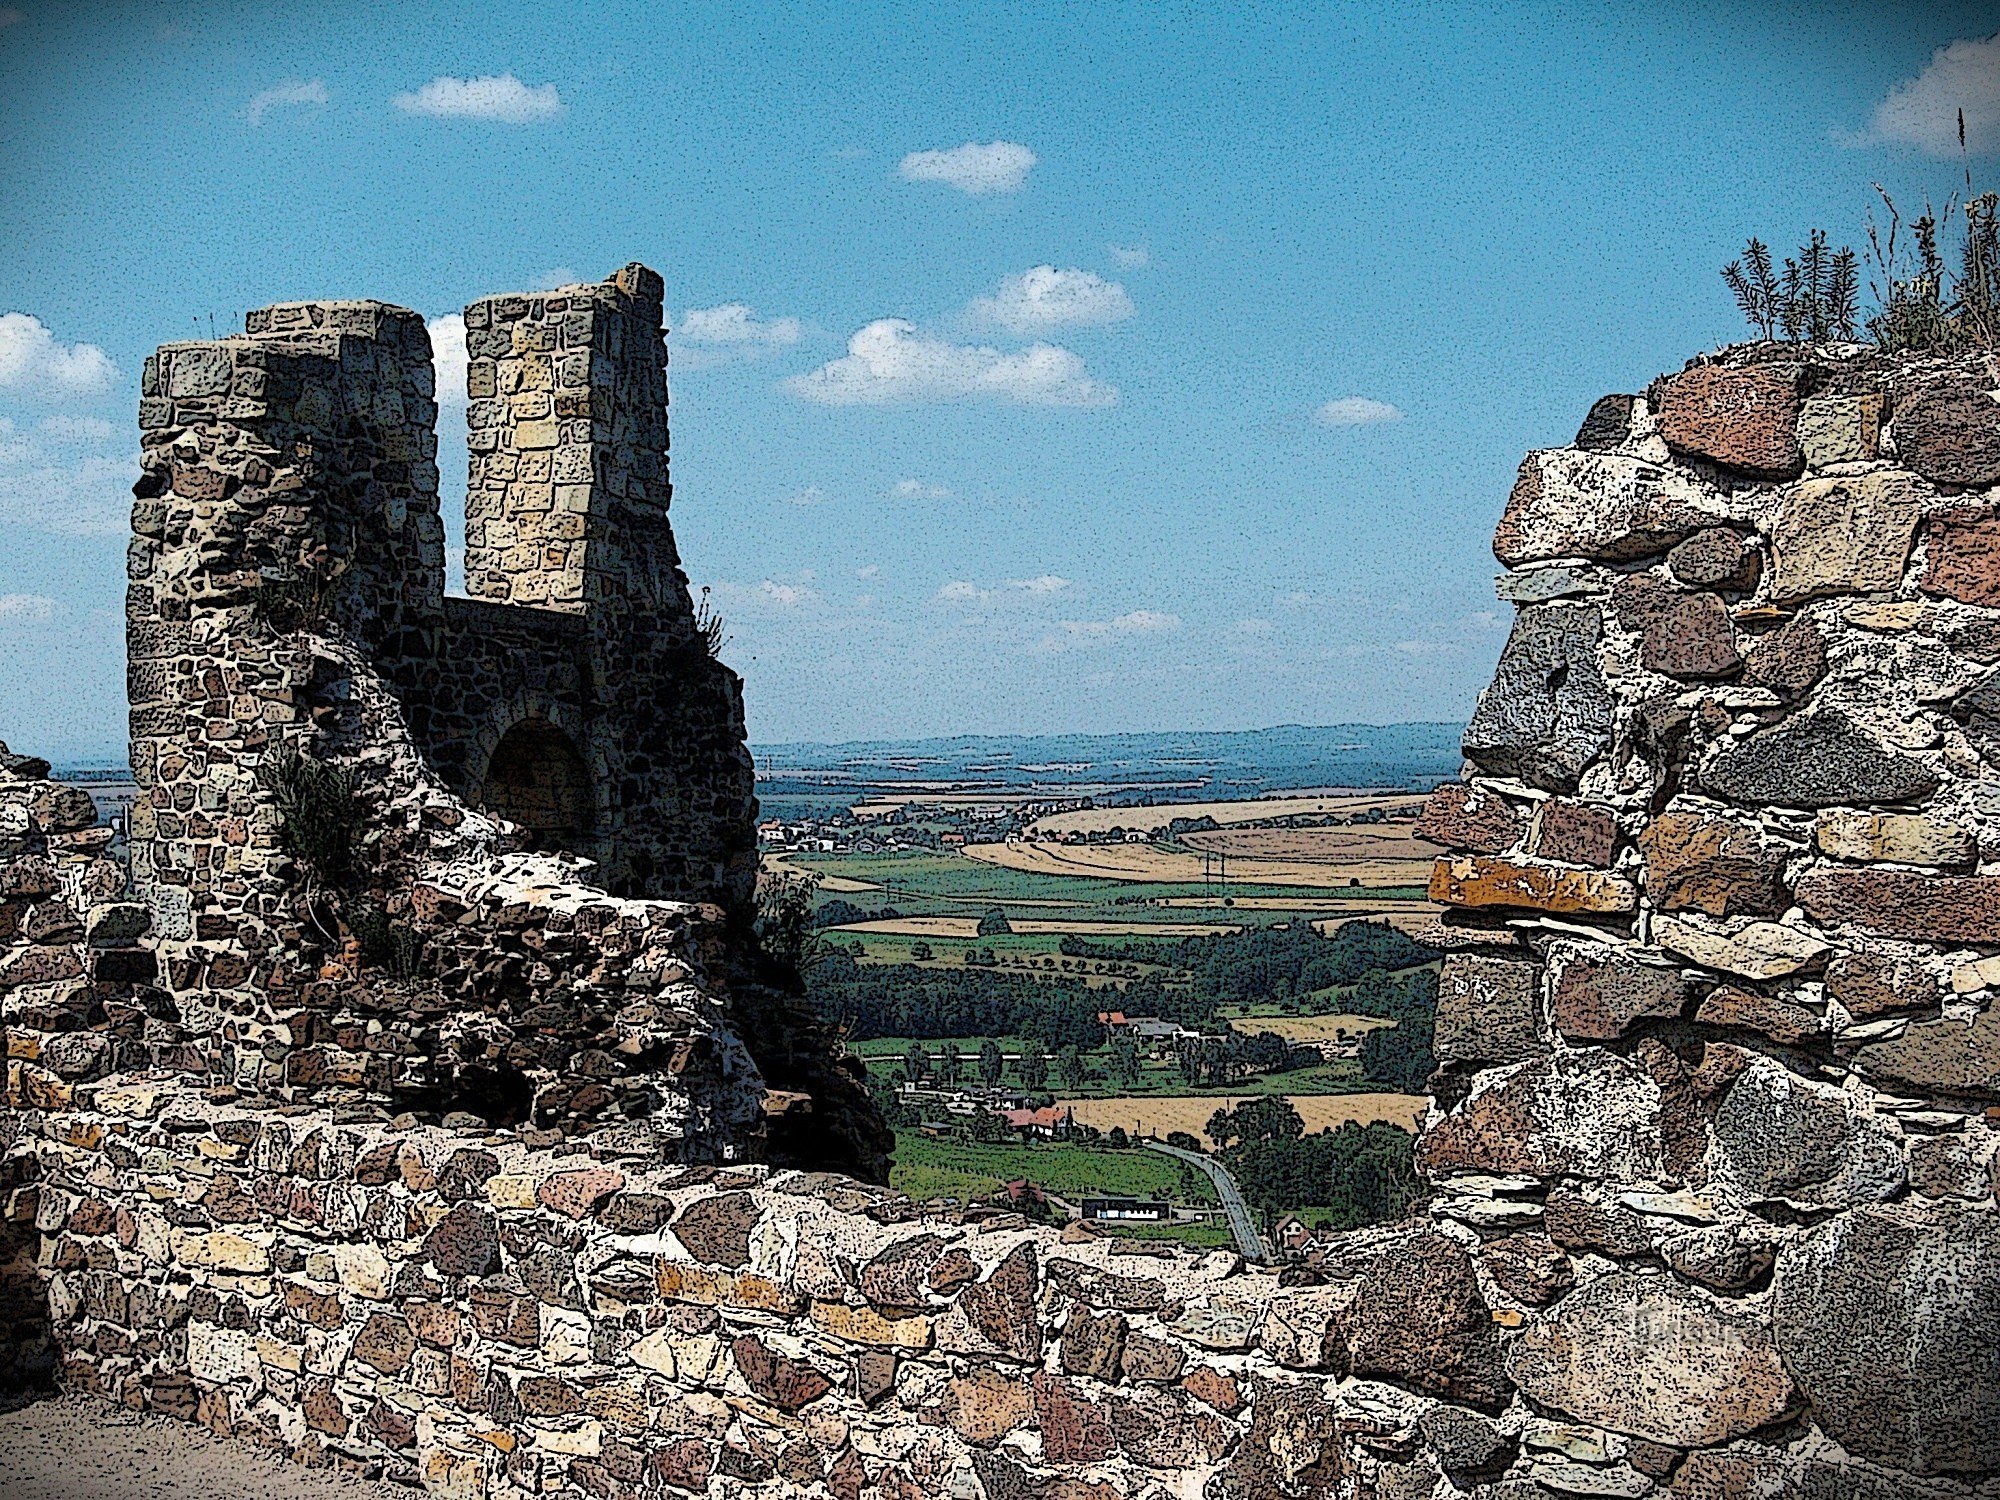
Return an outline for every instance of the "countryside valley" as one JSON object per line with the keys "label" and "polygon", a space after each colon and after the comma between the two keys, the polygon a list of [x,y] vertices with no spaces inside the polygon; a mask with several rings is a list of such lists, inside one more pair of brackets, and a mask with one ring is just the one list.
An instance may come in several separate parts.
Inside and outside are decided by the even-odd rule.
{"label": "countryside valley", "polygon": [[[1456,773],[1456,731],[1449,724],[1278,729],[1246,734],[932,741],[900,745],[760,748],[765,936],[796,954],[814,1007],[843,1030],[897,1136],[892,1183],[916,1199],[956,1207],[990,1203],[1076,1226],[1071,1232],[1242,1247],[1261,1255],[1306,1253],[1314,1233],[1397,1218],[1415,1188],[1409,1157],[1430,1069],[1437,954],[1417,938],[1435,910],[1424,897],[1434,847],[1416,836],[1426,789]],[[1225,1199],[1240,1189],[1235,1228]]]}

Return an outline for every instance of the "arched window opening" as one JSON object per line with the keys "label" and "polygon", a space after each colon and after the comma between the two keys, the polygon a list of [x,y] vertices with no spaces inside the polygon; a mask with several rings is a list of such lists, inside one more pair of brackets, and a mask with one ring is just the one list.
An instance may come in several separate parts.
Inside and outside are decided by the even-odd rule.
{"label": "arched window opening", "polygon": [[493,750],[480,803],[487,810],[522,826],[533,849],[575,851],[591,830],[592,798],[588,769],[573,742],[562,730],[545,720],[531,717],[509,729]]}

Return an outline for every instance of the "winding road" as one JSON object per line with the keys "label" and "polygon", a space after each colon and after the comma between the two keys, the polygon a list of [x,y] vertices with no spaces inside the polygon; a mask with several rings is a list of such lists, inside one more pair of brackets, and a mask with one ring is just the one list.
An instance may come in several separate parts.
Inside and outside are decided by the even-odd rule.
{"label": "winding road", "polygon": [[1231,1174],[1218,1160],[1204,1154],[1156,1141],[1146,1141],[1145,1145],[1150,1149],[1176,1158],[1203,1171],[1215,1185],[1224,1208],[1229,1227],[1243,1256],[1253,1262],[1269,1264],[1271,1256],[1258,1231],[1254,1220]]}

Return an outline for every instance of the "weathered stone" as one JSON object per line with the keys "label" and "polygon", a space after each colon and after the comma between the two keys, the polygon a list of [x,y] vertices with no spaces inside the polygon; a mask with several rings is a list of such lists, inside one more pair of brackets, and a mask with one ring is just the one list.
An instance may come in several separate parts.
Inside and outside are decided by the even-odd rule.
{"label": "weathered stone", "polygon": [[1782,607],[1829,594],[1892,592],[1900,585],[1924,502],[1923,492],[1905,473],[1877,472],[1858,476],[1803,481],[1786,493],[1772,532],[1773,565],[1772,601]]}
{"label": "weathered stone", "polygon": [[1803,876],[1795,887],[1798,901],[1816,920],[1828,924],[1846,924],[1883,936],[1935,941],[1979,943],[2000,942],[2000,877],[1937,877],[1889,870],[1851,870],[1822,868]]}
{"label": "weathered stone", "polygon": [[1718,596],[1711,592],[1684,593],[1644,573],[1624,576],[1613,591],[1613,609],[1622,626],[1640,635],[1640,661],[1644,669],[1676,678],[1711,679],[1733,676],[1742,665],[1728,611]]}
{"label": "weathered stone", "polygon": [[728,1272],[690,1263],[662,1260],[655,1265],[660,1295],[667,1299],[711,1306],[735,1307],[786,1314],[804,1312],[808,1299],[803,1293],[751,1272]]}
{"label": "weathered stone", "polygon": [[1604,568],[1587,564],[1540,565],[1502,574],[1495,579],[1495,595],[1500,602],[1524,605],[1604,594],[1608,591],[1612,575]]}
{"label": "weathered stone", "polygon": [[1122,1358],[1122,1367],[1126,1380],[1139,1382],[1177,1383],[1184,1374],[1187,1358],[1186,1351],[1178,1344],[1143,1333],[1127,1332]]}
{"label": "weathered stone", "polygon": [[1704,998],[1696,1013],[1696,1020],[1702,1024],[1753,1030],[1777,1042],[1792,1046],[1824,1034],[1827,1025],[1821,1015],[1787,997],[1748,990],[1732,985],[1723,985]]}
{"label": "weathered stone", "polygon": [[1669,810],[1656,816],[1637,840],[1646,862],[1646,891],[1661,906],[1670,910],[1694,909],[1716,917],[1735,915],[1776,915],[1785,906],[1780,885],[1785,851],[1766,842],[1756,826],[1700,810]]}
{"label": "weathered stone", "polygon": [[1467,1251],[1453,1240],[1427,1229],[1378,1257],[1368,1269],[1339,1320],[1351,1371],[1359,1377],[1384,1379],[1430,1395],[1496,1411],[1506,1404],[1511,1388],[1501,1369],[1496,1333]]}
{"label": "weathered stone", "polygon": [[1095,1315],[1081,1306],[1072,1308],[1063,1330],[1060,1352],[1060,1365],[1065,1374],[1084,1375],[1110,1382],[1118,1380],[1128,1329],[1127,1321],[1121,1313],[1109,1312]]}
{"label": "weathered stone", "polygon": [[1418,1418],[1418,1428],[1444,1468],[1454,1474],[1480,1474],[1506,1467],[1516,1451],[1515,1440],[1502,1432],[1490,1419],[1452,1406],[1436,1406]]}
{"label": "weathered stone", "polygon": [[1486,772],[1516,777],[1549,790],[1572,790],[1582,770],[1604,752],[1611,742],[1611,698],[1595,654],[1603,628],[1597,605],[1554,603],[1525,607],[1518,614],[1491,684],[1482,692],[1461,742],[1465,755]]}
{"label": "weathered stone", "polygon": [[598,1221],[613,1233],[624,1235],[645,1235],[665,1227],[673,1217],[673,1201],[661,1194],[638,1192],[621,1192],[616,1194],[598,1210]]}
{"label": "weathered stone", "polygon": [[1877,457],[1884,402],[1880,393],[1808,398],[1802,407],[1797,430],[1801,449],[1808,466],[1819,468],[1834,464],[1872,461]]}
{"label": "weathered stone", "polygon": [[1922,760],[1884,748],[1859,725],[1835,709],[1821,709],[1794,717],[1723,749],[1702,776],[1704,786],[1718,795],[1740,803],[1815,808],[1846,804],[1893,803],[1922,798],[1938,788],[1938,776]]}
{"label": "weathered stone", "polygon": [[1454,953],[1446,958],[1440,970],[1433,1051],[1440,1063],[1515,1063],[1547,1050],[1539,1028],[1540,968],[1531,962]]}
{"label": "weathered stone", "polygon": [[1660,1092],[1656,1083],[1637,1064],[1598,1049],[1585,1049],[1482,1074],[1472,1093],[1418,1142],[1419,1168],[1433,1178],[1461,1172],[1626,1181],[1650,1178],[1659,1171]]}
{"label": "weathered stone", "polygon": [[732,1357],[753,1394],[784,1412],[796,1413],[828,1393],[834,1383],[814,1366],[803,1361],[775,1353],[756,1336],[746,1334],[735,1339],[730,1346]]}
{"label": "weathered stone", "polygon": [[1756,641],[1747,652],[1743,680],[1749,685],[1767,688],[1787,698],[1800,698],[1822,679],[1827,669],[1825,638],[1815,621],[1801,614]]}
{"label": "weathered stone", "polygon": [[750,1236],[760,1212],[753,1196],[738,1191],[697,1199],[686,1206],[672,1224],[674,1235],[696,1259],[734,1269],[746,1267],[750,1261]]}
{"label": "weathered stone", "polygon": [[1233,1415],[1241,1409],[1244,1403],[1238,1384],[1230,1375],[1202,1364],[1191,1370],[1182,1379],[1181,1386],[1191,1395],[1225,1416]]}
{"label": "weathered stone", "polygon": [[1933,513],[1925,523],[1925,565],[1917,583],[1921,592],[1987,608],[2000,606],[2000,512],[1988,507],[1961,507]]}
{"label": "weathered stone", "polygon": [[872,1409],[894,1392],[899,1362],[894,1352],[877,1349],[864,1349],[857,1352],[852,1364],[850,1391],[863,1407]]}
{"label": "weathered stone", "polygon": [[1696,964],[1755,980],[1769,980],[1803,972],[1814,966],[1828,951],[1829,944],[1799,929],[1766,921],[1755,921],[1721,930],[1699,926],[1684,920],[1660,915],[1652,923],[1652,938],[1657,945]]}
{"label": "weathered stone", "polygon": [[1909,1175],[1912,1192],[1927,1198],[1961,1197],[1978,1201],[1994,1195],[1988,1157],[1983,1162],[1982,1152],[1975,1139],[1960,1135],[1944,1135],[1913,1140],[1909,1153]]}
{"label": "weathered stone", "polygon": [[1040,1360],[1044,1340],[1037,1305],[1039,1293],[1038,1263],[1033,1245],[1025,1243],[1010,1252],[984,1281],[968,1285],[957,1295],[956,1310],[992,1350],[1029,1364]]}
{"label": "weathered stone", "polygon": [[1732,528],[1711,528],[1698,533],[1676,546],[1667,556],[1667,569],[1675,581],[1687,588],[1717,590],[1733,593],[1753,591],[1761,571],[1761,554],[1748,536]]}
{"label": "weathered stone", "polygon": [[1512,847],[1521,834],[1521,819],[1495,792],[1461,782],[1448,782],[1433,788],[1412,831],[1413,837],[1451,849],[1477,853],[1501,853]]}
{"label": "weathered stone", "polygon": [[1575,1040],[1610,1041],[1622,1037],[1642,1020],[1680,1016],[1698,991],[1697,987],[1674,970],[1638,961],[1609,946],[1565,943],[1552,946],[1549,957],[1552,1022],[1558,1031]]}
{"label": "weathered stone", "polygon": [[491,1212],[463,1201],[450,1210],[429,1233],[425,1247],[427,1257],[440,1273],[448,1276],[477,1277],[488,1275],[500,1267],[500,1245],[494,1218]]}
{"label": "weathered stone", "polygon": [[1214,1463],[1234,1445],[1238,1430],[1178,1391],[1143,1390],[1133,1394],[1108,1396],[1103,1405],[1118,1447],[1130,1461],[1148,1470],[1183,1470]]}
{"label": "weathered stone", "polygon": [[1493,541],[1493,553],[1502,564],[1515,568],[1531,562],[1569,558],[1622,561],[1663,551],[1695,532],[1727,519],[1720,499],[1676,470],[1622,455],[1566,449],[1531,452],[1521,466]]}
{"label": "weathered stone", "polygon": [[1889,862],[1952,869],[1970,865],[1978,856],[1977,842],[1970,832],[1959,825],[1920,814],[1874,813],[1845,810],[1820,813],[1815,832],[1816,844],[1829,856],[1857,862]]}
{"label": "weathered stone", "polygon": [[1530,863],[1493,856],[1468,855],[1438,858],[1433,867],[1428,890],[1429,899],[1448,906],[1510,908],[1542,911],[1560,915],[1620,916],[1637,908],[1637,890],[1630,881],[1609,872]]}
{"label": "weathered stone", "polygon": [[2000,405],[1989,391],[1942,384],[1896,406],[1892,426],[1898,460],[1934,483],[1975,488],[2000,482]]}
{"label": "weathered stone", "polygon": [[1796,1404],[1793,1384],[1767,1330],[1749,1319],[1718,1315],[1705,1301],[1666,1278],[1620,1273],[1601,1278],[1572,1294],[1530,1326],[1507,1349],[1506,1366],[1512,1378],[1532,1400],[1599,1426],[1677,1447],[1711,1446],[1748,1433],[1787,1414]]}
{"label": "weathered stone", "polygon": [[1576,1191],[1559,1187],[1549,1191],[1543,1224],[1553,1243],[1569,1249],[1589,1251],[1618,1258],[1628,1258],[1650,1252],[1655,1239],[1647,1222],[1637,1212],[1614,1201],[1599,1201]]}
{"label": "weathered stone", "polygon": [[1533,814],[1525,846],[1527,853],[1533,857],[1600,868],[1610,867],[1616,850],[1620,830],[1616,818],[1602,808],[1562,798],[1549,798],[1540,803]]}
{"label": "weathered stone", "polygon": [[2000,1003],[1990,1002],[1968,1019],[1946,1016],[1912,1021],[1901,1035],[1862,1047],[1855,1055],[1855,1066],[1871,1079],[1923,1093],[1983,1099],[2000,1099]]}
{"label": "weathered stone", "polygon": [[1984,1475],[2000,1469],[2000,1380],[1994,1379],[1994,1351],[2000,1348],[2000,1216],[1988,1211],[1899,1204],[1862,1208],[1814,1227],[1782,1249],[1774,1283],[1773,1324],[1777,1344],[1825,1431],[1849,1451],[1921,1474]]}
{"label": "weathered stone", "polygon": [[1035,1372],[1030,1381],[1036,1426],[1041,1432],[1045,1459],[1055,1464],[1088,1464],[1102,1461],[1114,1451],[1115,1441],[1104,1407],[1082,1395],[1071,1382],[1045,1372]]}
{"label": "weathered stone", "polygon": [[1281,1292],[1270,1300],[1258,1336],[1259,1345],[1275,1362],[1293,1369],[1338,1369],[1345,1353],[1337,1318],[1352,1297],[1346,1288],[1312,1287]]}
{"label": "weathered stone", "polygon": [[[930,1275],[940,1263],[946,1244],[940,1236],[926,1234],[895,1242],[880,1252],[861,1268],[857,1279],[863,1295],[877,1306],[913,1309],[927,1306],[935,1289]],[[969,1280],[977,1277],[975,1265]]]}
{"label": "weathered stone", "polygon": [[353,1347],[353,1357],[370,1365],[383,1375],[399,1374],[408,1368],[416,1347],[416,1340],[407,1323],[400,1318],[378,1313],[370,1316],[357,1335]]}
{"label": "weathered stone", "polygon": [[1782,479],[1796,473],[1803,463],[1796,430],[1800,411],[1797,369],[1790,366],[1764,364],[1739,367],[1698,365],[1658,382],[1651,392],[1660,434],[1673,451],[1761,477]]}
{"label": "weathered stone", "polygon": [[809,1311],[812,1324],[832,1337],[845,1342],[889,1347],[912,1351],[926,1350],[931,1346],[933,1335],[932,1319],[926,1316],[890,1317],[871,1307],[855,1307],[835,1301],[814,1300]]}
{"label": "weathered stone", "polygon": [[1507,1295],[1526,1306],[1541,1307],[1567,1292],[1574,1284],[1574,1271],[1567,1254],[1545,1233],[1518,1233],[1487,1241],[1479,1251],[1480,1263],[1494,1283]]}
{"label": "weathered stone", "polygon": [[1612,394],[1600,398],[1591,406],[1574,440],[1574,446],[1589,451],[1605,451],[1614,449],[1627,441],[1639,398],[1625,394]]}
{"label": "weathered stone", "polygon": [[543,1206],[577,1221],[591,1216],[599,1205],[623,1188],[625,1181],[623,1173],[600,1166],[553,1174],[537,1190],[537,1200]]}
{"label": "weathered stone", "polygon": [[1767,1057],[1749,1059],[1722,1099],[1715,1116],[1708,1160],[1712,1178],[1751,1200],[1777,1199],[1819,1207],[1844,1207],[1889,1199],[1902,1189],[1905,1179],[1901,1137],[1893,1124],[1838,1088],[1804,1079]]}
{"label": "weathered stone", "polygon": [[1823,980],[1828,997],[1837,1000],[1858,1021],[1899,1012],[1927,1008],[1937,1003],[1940,991],[1937,982],[1918,963],[1865,949],[1837,952],[1828,962]]}
{"label": "weathered stone", "polygon": [[1775,1260],[1777,1237],[1740,1222],[1686,1229],[1661,1237],[1657,1247],[1662,1260],[1683,1277],[1724,1292],[1739,1293],[1753,1288],[1771,1269]]}
{"label": "weathered stone", "polygon": [[1226,1466],[1210,1481],[1213,1500],[1331,1500],[1339,1494],[1347,1469],[1335,1410],[1319,1392],[1317,1384],[1291,1384],[1258,1377],[1254,1385],[1250,1428]]}

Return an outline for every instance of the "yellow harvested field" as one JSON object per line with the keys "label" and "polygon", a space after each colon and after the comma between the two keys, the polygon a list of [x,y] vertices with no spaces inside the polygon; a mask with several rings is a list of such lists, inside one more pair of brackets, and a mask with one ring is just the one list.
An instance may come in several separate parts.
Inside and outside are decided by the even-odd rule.
{"label": "yellow harvested field", "polygon": [[[840,876],[821,874],[819,890],[835,893],[852,893],[880,890],[879,886],[873,883]],[[805,875],[811,873],[787,861],[783,855],[769,854],[762,857],[763,873],[790,875]]]}
{"label": "yellow harvested field", "polygon": [[[1073,1111],[1077,1121],[1102,1131],[1122,1126],[1128,1133],[1162,1138],[1174,1130],[1205,1137],[1207,1123],[1214,1113],[1254,1096],[1228,1095],[1201,1095],[1088,1099],[1056,1099],[1057,1104]],[[1428,1103],[1426,1097],[1382,1092],[1338,1095],[1286,1095],[1303,1120],[1308,1134],[1352,1122],[1366,1124],[1384,1120],[1414,1133]]]}
{"label": "yellow harvested field", "polygon": [[1266,1031],[1296,1042],[1334,1041],[1344,1036],[1357,1036],[1371,1030],[1395,1025],[1394,1020],[1351,1014],[1330,1015],[1258,1017],[1235,1018],[1230,1023],[1233,1029],[1246,1033]]}
{"label": "yellow harvested field", "polygon": [[1102,832],[1114,827],[1152,832],[1164,830],[1173,819],[1209,817],[1224,825],[1260,822],[1287,815],[1356,812],[1375,807],[1389,809],[1422,805],[1424,798],[1406,793],[1346,793],[1275,797],[1229,801],[1157,804],[1152,806],[1094,808],[1051,814],[1035,821],[1034,829],[1055,832]]}
{"label": "yellow harvested field", "polygon": [[[967,857],[1004,868],[1031,873],[1134,882],[1201,883],[1208,876],[1202,856],[1142,843],[1067,845],[1039,842],[966,845],[963,852]],[[1377,886],[1421,884],[1428,873],[1428,863],[1416,875],[1407,861],[1369,860],[1338,866],[1314,862],[1230,858],[1228,872],[1230,884],[1295,886],[1328,889],[1350,881]]]}
{"label": "yellow harvested field", "polygon": [[[1238,925],[1185,922],[1132,922],[1010,918],[1011,930],[1017,934],[1067,934],[1102,937],[1148,935],[1167,937],[1201,936],[1242,930]],[[904,936],[976,939],[978,918],[971,916],[915,916],[885,919],[873,919],[828,929],[834,932],[873,933]]]}
{"label": "yellow harvested field", "polygon": [[1412,837],[1409,822],[1317,828],[1229,828],[1185,834],[1180,841],[1199,851],[1226,856],[1233,866],[1239,859],[1341,866],[1343,875],[1361,873],[1360,867],[1397,870],[1404,876],[1394,884],[1423,883],[1438,850]]}

